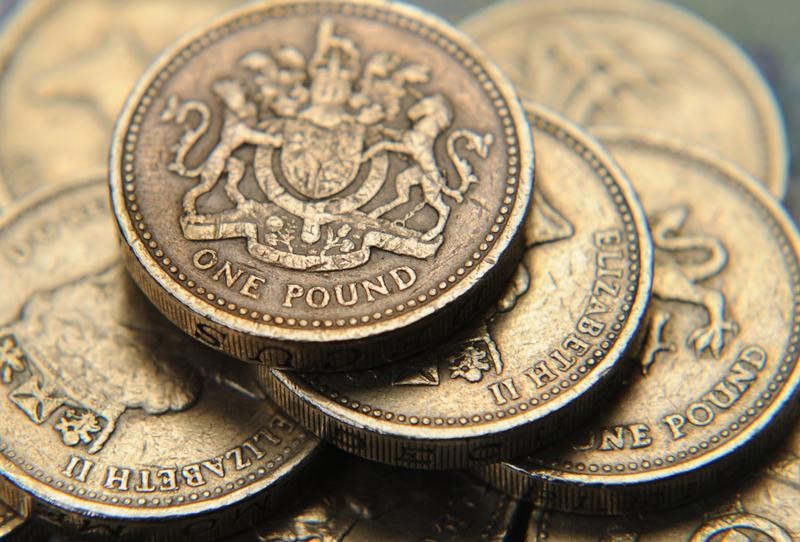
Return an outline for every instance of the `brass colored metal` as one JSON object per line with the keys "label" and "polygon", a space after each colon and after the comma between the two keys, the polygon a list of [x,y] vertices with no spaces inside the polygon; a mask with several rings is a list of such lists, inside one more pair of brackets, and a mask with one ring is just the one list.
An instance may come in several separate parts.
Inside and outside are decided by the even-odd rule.
{"label": "brass colored metal", "polygon": [[643,319],[652,281],[652,248],[643,213],[629,183],[605,151],[580,129],[551,111],[531,105],[528,113],[540,159],[536,193],[525,231],[529,248],[513,282],[498,304],[463,333],[430,351],[400,363],[368,371],[331,374],[302,373],[261,368],[260,375],[272,397],[311,430],[349,452],[378,461],[410,467],[434,469],[464,467],[516,456],[561,437],[592,412],[623,372],[623,359]]}
{"label": "brass colored metal", "polygon": [[512,87],[469,40],[443,21],[399,3],[370,0],[335,1],[283,0],[246,7],[187,37],[151,67],[130,98],[117,129],[112,150],[111,181],[114,209],[129,251],[127,261],[136,281],[169,318],[192,336],[241,359],[273,366],[327,370],[374,366],[421,350],[459,327],[475,311],[492,304],[522,256],[521,231],[530,198],[533,153],[529,128]]}
{"label": "brass colored metal", "polygon": [[385,540],[395,542],[511,542],[508,536],[518,505],[511,499],[462,473],[434,473],[404,470],[375,464],[336,454],[331,466],[299,503],[265,519],[265,524],[229,542],[372,542]]}
{"label": "brass colored metal", "polygon": [[583,126],[612,125],[663,132],[718,151],[764,181],[774,195],[783,197],[787,190],[789,151],[782,114],[769,86],[755,66],[734,42],[694,15],[666,2],[646,0],[514,0],[489,7],[466,20],[461,27],[478,41],[511,78],[523,96],[549,105]]}
{"label": "brass colored metal", "polygon": [[3,502],[0,502],[0,539],[4,539],[10,537],[26,524],[27,518],[21,515]]}
{"label": "brass colored metal", "polygon": [[0,33],[0,191],[0,208],[37,189],[106,176],[109,134],[131,88],[159,51],[186,31],[206,21],[226,9],[241,4],[241,0],[138,0],[131,2],[116,0],[27,0],[19,2]]}
{"label": "brass colored metal", "polygon": [[789,441],[770,459],[769,464],[741,480],[729,480],[732,485],[712,497],[677,510],[645,515],[631,515],[613,518],[583,517],[537,509],[533,511],[525,542],[571,542],[622,541],[671,542],[676,541],[699,542],[751,541],[764,542],[791,542],[800,540],[800,515],[797,510],[800,499],[800,425],[795,425],[795,429]]}
{"label": "brass colored metal", "polygon": [[93,182],[41,197],[7,214],[0,226],[2,256],[0,283],[0,490],[32,510],[30,515],[76,533],[124,540],[210,540],[231,528],[245,529],[259,519],[264,507],[291,490],[319,446],[318,440],[295,424],[253,386],[254,375],[249,365],[224,363],[218,356],[188,339],[155,311],[124,272],[107,203],[107,183]]}
{"label": "brass colored metal", "polygon": [[632,179],[649,216],[655,249],[653,300],[639,368],[613,403],[569,440],[512,462],[492,466],[483,473],[496,484],[555,509],[578,512],[619,514],[637,510],[660,509],[699,497],[721,481],[729,480],[740,466],[769,449],[796,412],[800,374],[798,366],[800,270],[798,262],[800,243],[795,226],[778,203],[745,172],[710,153],[658,136],[620,130],[602,130],[601,140]]}

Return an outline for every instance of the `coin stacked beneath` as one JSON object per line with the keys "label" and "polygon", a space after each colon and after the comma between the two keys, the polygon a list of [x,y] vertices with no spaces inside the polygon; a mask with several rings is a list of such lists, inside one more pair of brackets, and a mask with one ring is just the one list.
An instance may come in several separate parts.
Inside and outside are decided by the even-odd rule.
{"label": "coin stacked beneath", "polygon": [[[22,540],[255,540],[268,541],[686,539],[800,540],[796,422],[800,376],[800,238],[779,200],[787,188],[787,147],[781,114],[762,76],[735,45],[692,15],[651,0],[518,0],[501,3],[471,17],[460,30],[413,6],[376,0],[274,0],[249,4],[201,24],[231,1],[108,2],[31,0],[12,15],[6,31],[0,106],[21,130],[47,126],[39,140],[51,150],[38,156],[22,140],[0,147],[0,176],[9,199],[32,193],[4,211],[0,343],[0,496],[5,504],[0,535]],[[193,30],[157,56],[180,13]],[[72,35],[80,20],[90,27],[54,49],[50,28]],[[62,133],[65,126],[80,126],[81,138]],[[111,140],[110,164],[98,163]]]}

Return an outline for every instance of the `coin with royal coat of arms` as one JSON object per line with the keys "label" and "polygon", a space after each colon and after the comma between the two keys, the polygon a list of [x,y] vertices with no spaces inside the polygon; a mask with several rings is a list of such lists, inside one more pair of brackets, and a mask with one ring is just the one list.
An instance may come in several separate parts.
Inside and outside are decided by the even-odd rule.
{"label": "coin with royal coat of arms", "polygon": [[124,270],[107,201],[107,182],[96,181],[37,198],[7,215],[0,227],[2,301],[0,318],[0,493],[44,522],[79,535],[128,540],[214,540],[229,529],[252,527],[268,506],[296,490],[320,442],[284,414],[254,386],[251,365],[224,363],[222,356],[187,338],[152,307]]}
{"label": "coin with royal coat of arms", "polygon": [[762,456],[788,428],[798,407],[800,322],[800,240],[794,225],[783,209],[754,179],[718,156],[665,137],[641,132],[608,129],[597,132],[605,145],[629,175],[647,211],[655,249],[653,300],[639,365],[613,403],[567,440],[519,459],[485,468],[482,475],[506,490],[552,508],[574,512],[619,514],[640,510],[657,510],[697,498],[720,482],[730,480],[748,460]]}
{"label": "coin with royal coat of arms", "polygon": [[533,152],[530,131],[513,88],[469,40],[440,19],[398,3],[367,0],[345,2],[286,0],[259,4],[234,12],[185,39],[159,59],[137,85],[122,115],[112,144],[111,183],[114,208],[128,252],[127,260],[135,280],[167,316],[195,338],[241,359],[273,366],[330,370],[372,366],[406,356],[438,341],[496,298],[522,255],[521,233],[532,187]]}
{"label": "coin with royal coat of arms", "polygon": [[652,274],[652,248],[644,216],[630,184],[605,151],[580,129],[550,110],[531,105],[529,111],[540,166],[531,214],[526,224],[527,252],[512,284],[496,306],[469,328],[437,348],[400,363],[366,371],[329,374],[283,371],[262,366],[259,372],[272,397],[311,430],[349,452],[372,459],[411,467],[436,469],[468,466],[513,457],[555,440],[588,416],[622,377],[625,357],[641,324],[650,293]]}

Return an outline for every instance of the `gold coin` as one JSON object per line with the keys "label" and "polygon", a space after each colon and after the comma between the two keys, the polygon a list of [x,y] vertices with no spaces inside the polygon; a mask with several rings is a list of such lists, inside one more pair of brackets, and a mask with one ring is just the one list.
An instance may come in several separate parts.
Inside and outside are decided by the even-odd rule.
{"label": "gold coin", "polygon": [[791,438],[776,454],[771,455],[769,463],[716,495],[694,504],[676,510],[644,515],[632,515],[612,518],[584,517],[535,509],[531,517],[525,542],[564,542],[627,541],[669,542],[680,540],[691,542],[753,541],[776,542],[790,542],[800,540],[800,515],[797,510],[800,499],[800,425],[796,425]]}
{"label": "gold coin", "polygon": [[0,226],[0,245],[4,257],[0,268],[0,490],[24,503],[33,516],[78,533],[126,540],[209,539],[230,528],[246,528],[261,516],[262,508],[291,489],[319,446],[318,441],[287,417],[253,387],[250,366],[227,363],[183,335],[155,311],[124,272],[107,203],[107,183],[94,181],[42,197],[8,214]]}
{"label": "gold coin", "polygon": [[362,461],[338,454],[329,459],[337,466],[315,481],[314,488],[299,500],[299,504],[284,509],[250,532],[229,542],[298,542],[302,541],[371,542],[382,540],[397,542],[502,542],[507,540],[518,506],[515,501],[461,473],[434,473],[404,470]]}
{"label": "gold coin", "polygon": [[663,2],[644,0],[561,0],[518,0],[492,6],[468,19],[461,26],[478,41],[510,76],[523,96],[549,105],[583,126],[609,125],[657,130],[715,150],[732,159],[765,183],[773,194],[783,198],[787,188],[789,153],[783,118],[770,87],[744,53],[731,40],[689,12]]}
{"label": "gold coin", "polygon": [[8,505],[0,501],[0,539],[5,539],[8,537],[15,536],[19,533],[21,528],[26,524],[27,518],[23,515],[20,514]]}
{"label": "gold coin", "polygon": [[483,474],[510,491],[567,511],[623,513],[638,509],[659,509],[697,497],[721,480],[729,478],[735,467],[767,450],[775,435],[785,431],[787,421],[796,409],[800,371],[797,364],[800,281],[798,233],[789,217],[768,193],[741,170],[704,151],[658,136],[620,130],[603,130],[600,138],[630,177],[641,198],[650,221],[655,249],[653,304],[638,368],[614,403],[568,440],[519,460],[490,467]]}
{"label": "gold coin", "polygon": [[605,151],[581,130],[550,110],[531,105],[527,108],[539,161],[536,195],[526,229],[529,248],[513,282],[497,306],[465,332],[433,350],[400,363],[368,371],[331,374],[300,373],[262,368],[261,378],[276,401],[318,434],[345,450],[378,461],[420,468],[454,468],[517,456],[564,435],[592,411],[621,373],[624,357],[641,322],[649,298],[652,276],[652,250],[644,215],[629,183]]}
{"label": "gold coin", "polygon": [[161,49],[186,31],[230,7],[241,4],[241,0],[139,0],[132,2],[113,0],[27,0],[18,4],[0,36],[0,207],[40,188],[104,176],[107,167],[109,140],[117,115],[136,80]]}
{"label": "gold coin", "polygon": [[285,0],[243,8],[184,39],[148,70],[130,99],[115,133],[111,167],[113,204],[129,252],[128,265],[143,290],[179,327],[213,347],[245,360],[272,365],[329,370],[371,366],[411,354],[437,341],[494,301],[522,254],[521,232],[530,197],[533,154],[529,128],[512,87],[468,39],[443,21],[401,4],[361,0],[350,2]]}

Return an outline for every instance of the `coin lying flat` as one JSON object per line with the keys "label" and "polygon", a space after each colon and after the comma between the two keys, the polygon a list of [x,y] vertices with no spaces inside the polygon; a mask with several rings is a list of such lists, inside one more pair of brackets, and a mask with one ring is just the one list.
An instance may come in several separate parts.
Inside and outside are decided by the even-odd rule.
{"label": "coin lying flat", "polygon": [[525,542],[575,542],[604,540],[670,542],[677,540],[692,542],[753,541],[776,542],[789,542],[800,540],[800,517],[797,513],[797,504],[800,500],[800,426],[796,425],[791,438],[770,460],[768,465],[716,495],[695,504],[672,511],[642,516],[634,515],[613,518],[583,517],[538,509],[533,512]]}
{"label": "coin lying flat", "polygon": [[737,168],[712,155],[677,142],[644,133],[604,130],[601,139],[631,178],[648,213],[655,249],[653,304],[638,368],[614,403],[568,440],[522,459],[490,467],[484,474],[508,490],[566,511],[620,513],[640,509],[657,509],[694,498],[720,481],[734,475],[736,467],[768,447],[796,409],[800,371],[797,366],[800,278],[797,231],[783,209],[753,180]]}
{"label": "coin lying flat", "polygon": [[296,542],[303,541],[372,542],[378,540],[401,542],[433,541],[500,542],[507,540],[517,506],[515,501],[461,473],[426,473],[383,466],[336,454],[331,459],[338,467],[329,470],[323,478],[317,480],[313,491],[301,498],[298,504],[281,511],[250,532],[229,542]]}
{"label": "coin lying flat", "polygon": [[331,374],[319,374],[263,369],[261,376],[272,397],[314,432],[345,450],[375,460],[411,467],[432,468],[461,467],[519,455],[553,440],[578,424],[607,392],[624,365],[622,360],[642,319],[650,293],[652,253],[644,216],[629,183],[606,153],[584,132],[550,110],[531,105],[528,114],[534,131],[539,162],[536,195],[526,229],[529,248],[511,286],[497,306],[465,332],[433,350],[400,363],[368,371]]}
{"label": "coin lying flat", "polygon": [[774,195],[785,196],[789,153],[781,112],[767,83],[745,55],[730,39],[689,13],[666,3],[642,0],[572,0],[553,2],[546,0],[525,0],[503,3],[480,12],[462,24],[509,75],[524,96],[549,105],[584,126],[612,125],[661,131],[699,145],[708,146],[734,160],[766,184]]}
{"label": "coin lying flat", "polygon": [[241,4],[241,0],[138,0],[134,2],[111,0],[29,0],[18,2],[0,37],[0,207],[39,188],[87,180],[92,174],[105,175],[110,134],[119,111],[137,78],[162,48],[186,31],[232,6]]}
{"label": "coin lying flat", "polygon": [[0,228],[3,258],[0,273],[0,466],[2,491],[26,502],[33,515],[82,535],[98,535],[128,540],[209,539],[229,528],[245,528],[261,515],[260,509],[290,490],[320,444],[253,388],[251,368],[244,364],[228,364],[175,329],[146,301],[124,271],[107,203],[107,184],[95,181],[43,197],[7,215]]}
{"label": "coin lying flat", "polygon": [[400,4],[371,1],[313,2],[284,0],[243,9],[186,38],[151,68],[132,95],[116,132],[111,165],[113,205],[130,252],[129,265],[137,281],[164,313],[190,334],[241,359],[281,366],[334,369],[374,365],[421,350],[457,327],[473,311],[490,305],[521,256],[521,228],[530,198],[532,155],[529,129],[513,89],[469,40],[440,20]]}

